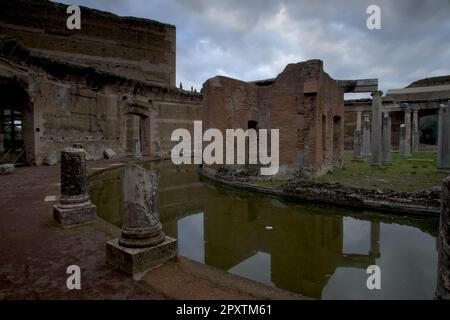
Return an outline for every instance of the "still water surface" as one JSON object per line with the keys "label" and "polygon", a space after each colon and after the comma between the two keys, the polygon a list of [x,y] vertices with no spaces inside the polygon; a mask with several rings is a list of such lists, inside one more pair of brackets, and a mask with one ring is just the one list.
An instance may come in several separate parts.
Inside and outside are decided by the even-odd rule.
{"label": "still water surface", "polygon": [[[160,182],[160,211],[163,228],[167,235],[178,239],[179,254],[195,260],[259,282],[315,298],[330,299],[432,299],[436,285],[437,263],[436,240],[439,220],[402,218],[373,212],[326,206],[313,203],[297,203],[223,187],[200,179],[195,166],[175,166],[167,161],[158,166],[161,173]],[[122,222],[122,183],[123,168],[100,173],[90,181],[91,200],[97,205],[97,215],[121,228]],[[381,290],[368,290],[366,286],[366,268],[374,263],[381,268]]]}

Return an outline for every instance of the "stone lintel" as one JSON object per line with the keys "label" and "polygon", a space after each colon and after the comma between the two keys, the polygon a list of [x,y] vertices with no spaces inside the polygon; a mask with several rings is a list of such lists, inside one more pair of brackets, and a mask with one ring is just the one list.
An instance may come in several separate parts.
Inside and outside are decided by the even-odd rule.
{"label": "stone lintel", "polygon": [[106,247],[107,263],[117,269],[127,274],[131,275],[135,278],[139,278],[149,271],[176,257],[178,252],[177,245],[177,240],[170,237],[166,236],[164,242],[161,243],[152,247],[142,248],[129,248],[121,246],[118,241],[120,239],[114,239],[107,242]]}

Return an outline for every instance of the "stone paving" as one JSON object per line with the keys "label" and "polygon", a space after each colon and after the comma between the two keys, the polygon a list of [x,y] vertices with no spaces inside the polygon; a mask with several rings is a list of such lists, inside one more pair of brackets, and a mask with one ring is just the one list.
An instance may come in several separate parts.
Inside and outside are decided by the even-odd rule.
{"label": "stone paving", "polygon": [[[99,218],[92,224],[74,228],[63,229],[53,220],[52,207],[56,203],[59,192],[59,166],[18,167],[14,174],[0,176],[0,299],[187,299],[194,298],[217,299],[229,298],[234,299],[298,299],[300,296],[236,277],[217,269],[194,263],[187,259],[180,257],[178,262],[165,265],[149,273],[144,281],[136,281],[131,277],[113,269],[106,264],[105,242],[120,236],[120,229]],[[68,276],[66,272],[68,265],[78,265],[81,269],[81,290],[68,290],[66,284]],[[118,166],[127,159],[88,161],[88,173]]]}

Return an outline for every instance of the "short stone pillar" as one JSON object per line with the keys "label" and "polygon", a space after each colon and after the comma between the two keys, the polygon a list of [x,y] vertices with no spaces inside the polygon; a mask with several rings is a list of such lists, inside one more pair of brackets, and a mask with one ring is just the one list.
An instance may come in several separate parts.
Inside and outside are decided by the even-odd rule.
{"label": "short stone pillar", "polygon": [[137,278],[154,268],[177,256],[177,242],[175,239],[168,237],[163,233],[159,215],[158,200],[158,192],[157,175],[148,171],[137,164],[131,163],[126,166],[123,181],[123,224],[121,237],[107,242],[106,245],[107,263],[136,278]]}
{"label": "short stone pillar", "polygon": [[361,131],[359,130],[355,130],[354,134],[353,149],[353,160],[358,161],[359,161],[363,160],[362,153],[362,138]]}
{"label": "short stone pillar", "polygon": [[438,154],[437,165],[438,169],[445,170],[450,170],[450,100],[448,105],[441,105],[439,111],[438,146]]}
{"label": "short stone pillar", "polygon": [[419,119],[418,114],[419,110],[415,109],[413,110],[412,129],[412,152],[418,152],[419,150]]}
{"label": "short stone pillar", "polygon": [[362,140],[362,155],[364,159],[368,159],[370,156],[371,151],[370,140],[370,124],[369,115],[365,114],[367,115],[364,115],[363,127]]}
{"label": "short stone pillar", "polygon": [[391,152],[392,148],[391,143],[391,119],[389,115],[389,113],[384,113],[383,116],[383,123],[382,154],[382,163],[385,164],[390,164],[391,162]]}
{"label": "short stone pillar", "polygon": [[441,210],[439,232],[437,244],[438,250],[438,272],[437,287],[435,295],[436,299],[450,300],[450,177],[443,181],[441,200]]}
{"label": "short stone pillar", "polygon": [[61,155],[61,192],[58,204],[54,206],[53,211],[54,219],[64,227],[72,227],[93,222],[96,217],[96,206],[92,204],[87,193],[87,183],[86,154],[85,150],[79,147],[70,147],[62,150]]}
{"label": "short stone pillar", "polygon": [[405,140],[406,128],[405,124],[401,124],[399,130],[399,151],[400,155],[405,156]]}
{"label": "short stone pillar", "polygon": [[381,109],[382,105],[381,96],[381,91],[377,91],[372,93],[372,131],[371,142],[372,146],[371,151],[372,151],[371,160],[371,166],[382,166],[382,113]]}

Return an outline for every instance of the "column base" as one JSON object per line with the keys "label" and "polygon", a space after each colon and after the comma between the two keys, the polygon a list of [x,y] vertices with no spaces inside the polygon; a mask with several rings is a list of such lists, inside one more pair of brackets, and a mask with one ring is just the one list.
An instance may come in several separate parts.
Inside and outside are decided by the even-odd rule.
{"label": "column base", "polygon": [[96,219],[96,206],[89,201],[85,204],[82,205],[78,204],[71,205],[65,204],[64,205],[58,204],[53,207],[53,214],[54,218],[63,228],[67,228],[74,227],[91,223]]}
{"label": "column base", "polygon": [[382,167],[382,164],[380,163],[371,163],[371,166],[374,167]]}
{"label": "column base", "polygon": [[146,273],[154,269],[177,256],[177,240],[166,236],[164,242],[152,247],[144,248],[128,248],[120,245],[118,239],[109,240],[106,244],[106,249],[107,263],[117,269],[138,279]]}

